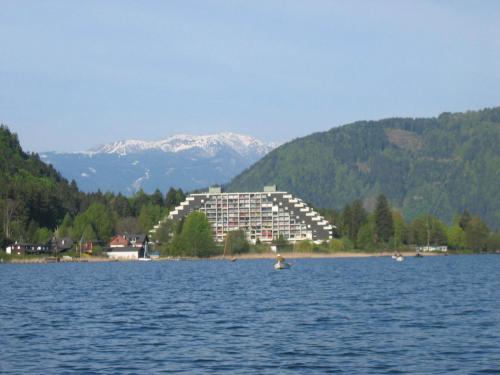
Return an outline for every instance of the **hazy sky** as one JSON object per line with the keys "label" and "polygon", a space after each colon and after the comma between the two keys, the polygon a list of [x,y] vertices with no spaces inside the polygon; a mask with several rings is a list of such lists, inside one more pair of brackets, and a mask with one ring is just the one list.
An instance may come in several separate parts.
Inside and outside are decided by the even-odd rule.
{"label": "hazy sky", "polygon": [[130,138],[157,139],[180,132],[199,134],[229,131],[250,134],[266,141],[284,141],[361,119],[377,119],[392,116],[433,116],[445,111],[462,111],[500,105],[500,1],[323,1],[319,0],[169,1],[44,1],[0,0],[0,121],[19,134],[23,147],[29,150],[80,150],[111,141]]}

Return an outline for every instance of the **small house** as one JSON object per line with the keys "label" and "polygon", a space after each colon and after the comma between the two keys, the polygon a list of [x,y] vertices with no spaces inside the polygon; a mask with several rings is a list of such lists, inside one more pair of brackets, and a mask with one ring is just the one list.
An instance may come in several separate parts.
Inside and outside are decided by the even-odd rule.
{"label": "small house", "polygon": [[116,247],[111,249],[107,253],[109,258],[119,260],[117,259],[126,260],[136,260],[140,257],[141,249],[136,247],[132,247],[128,246],[130,247]]}
{"label": "small house", "polygon": [[50,253],[50,246],[46,244],[40,244],[18,243],[16,242],[6,248],[6,253],[14,255],[26,255],[45,254]]}
{"label": "small house", "polygon": [[115,259],[119,259],[130,260],[137,259],[144,256],[144,252],[147,245],[148,239],[147,235],[141,234],[134,234],[122,233],[114,236],[111,240],[109,244],[109,249],[107,253],[109,258]]}
{"label": "small house", "polygon": [[59,252],[63,252],[71,249],[74,243],[72,239],[68,237],[64,237],[62,238],[53,238],[51,242],[51,246],[53,251]]}

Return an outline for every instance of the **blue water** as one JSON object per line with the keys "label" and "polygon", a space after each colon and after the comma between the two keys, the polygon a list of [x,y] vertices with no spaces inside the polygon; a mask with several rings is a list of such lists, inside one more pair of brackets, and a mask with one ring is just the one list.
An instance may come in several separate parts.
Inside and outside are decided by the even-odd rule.
{"label": "blue water", "polygon": [[141,262],[131,263],[16,265],[0,264],[0,373],[43,374],[74,373],[152,373],[302,374],[335,373],[360,374],[500,373],[500,255],[409,258],[401,263],[385,258],[294,260],[292,270],[274,271],[270,260],[227,262],[217,261]]}

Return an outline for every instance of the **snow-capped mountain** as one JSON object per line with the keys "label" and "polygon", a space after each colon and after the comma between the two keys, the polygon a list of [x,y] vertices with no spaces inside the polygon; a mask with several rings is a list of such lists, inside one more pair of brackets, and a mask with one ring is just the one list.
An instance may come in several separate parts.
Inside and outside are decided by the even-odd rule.
{"label": "snow-capped mountain", "polygon": [[87,151],[88,154],[97,154],[101,153],[125,155],[150,151],[158,151],[176,153],[196,149],[208,156],[214,156],[222,149],[229,148],[243,156],[255,154],[263,155],[269,151],[272,145],[266,145],[261,141],[246,135],[231,133],[220,133],[209,135],[194,135],[180,134],[169,137],[163,140],[155,141],[129,140],[119,141],[100,146]]}
{"label": "snow-capped mountain", "polygon": [[145,192],[152,192],[157,188],[165,190],[172,186],[190,190],[228,181],[258,160],[277,145],[268,144],[249,136],[231,133],[221,133],[209,135],[194,135],[178,134],[159,141],[126,140],[109,143],[86,151],[70,153],[48,152],[40,154],[43,160],[53,165],[65,177],[70,180],[74,179],[83,191],[110,191],[130,194],[142,188]]}

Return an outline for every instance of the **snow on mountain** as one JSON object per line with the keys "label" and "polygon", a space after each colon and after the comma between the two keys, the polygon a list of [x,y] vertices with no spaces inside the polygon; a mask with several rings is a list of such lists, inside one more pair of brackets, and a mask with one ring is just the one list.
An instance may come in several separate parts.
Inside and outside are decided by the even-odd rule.
{"label": "snow on mountain", "polygon": [[273,143],[268,145],[250,136],[232,133],[218,133],[220,134],[202,135],[192,135],[182,134],[174,135],[162,140],[156,141],[128,140],[124,140],[110,143],[90,150],[86,152],[91,155],[98,154],[117,154],[121,156],[148,151],[158,151],[176,153],[195,149],[201,152],[207,156],[213,156],[219,151],[224,148],[229,148],[243,156],[251,154],[263,155],[275,147]]}
{"label": "snow on mountain", "polygon": [[209,135],[194,135],[178,134],[159,141],[126,140],[110,143],[82,152],[65,153],[57,152],[48,152],[40,154],[44,161],[53,165],[68,180],[74,179],[83,191],[111,191],[131,194],[140,189],[150,193],[157,188],[163,189],[173,186],[189,190],[207,187],[212,184],[225,183],[257,161],[277,145],[268,144],[249,136],[231,133],[221,133]]}

